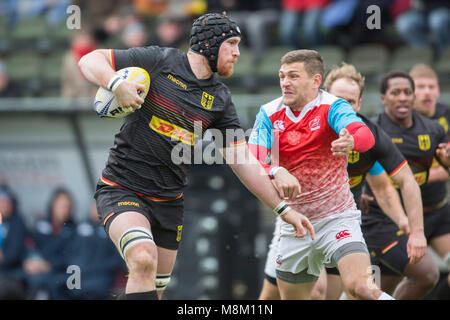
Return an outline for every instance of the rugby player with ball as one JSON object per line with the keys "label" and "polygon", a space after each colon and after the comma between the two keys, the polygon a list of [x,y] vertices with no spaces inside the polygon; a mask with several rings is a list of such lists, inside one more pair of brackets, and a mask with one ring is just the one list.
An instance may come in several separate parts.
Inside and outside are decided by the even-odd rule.
{"label": "rugby player with ball", "polygon": [[[290,208],[278,194],[261,165],[250,155],[229,90],[218,78],[216,73],[225,78],[231,76],[234,64],[239,56],[240,30],[236,23],[224,14],[205,14],[194,22],[190,36],[190,50],[186,53],[176,49],[153,46],[133,48],[126,50],[96,50],[83,57],[79,63],[82,72],[88,80],[112,92],[116,101],[105,100],[105,95],[98,96],[97,112],[113,117],[112,109],[102,110],[108,102],[122,108],[120,115],[125,115],[120,131],[115,137],[115,145],[110,151],[108,161],[97,186],[95,197],[100,218],[109,236],[126,262],[129,272],[124,299],[157,299],[169,282],[181,236],[183,221],[183,190],[186,186],[189,164],[174,164],[171,158],[172,149],[179,144],[192,148],[199,138],[194,133],[194,126],[200,126],[202,134],[211,127],[222,133],[223,142],[217,145],[227,162],[246,187],[286,222],[293,225],[296,237],[304,237],[309,231],[314,239],[314,231],[308,219]],[[150,88],[146,88],[146,82],[126,81],[121,73],[115,71],[130,67],[143,68],[151,80]],[[133,108],[135,112],[127,113],[125,108]],[[229,137],[230,132],[239,133]],[[140,96],[138,92],[148,94]],[[237,162],[237,158],[245,160]]]}

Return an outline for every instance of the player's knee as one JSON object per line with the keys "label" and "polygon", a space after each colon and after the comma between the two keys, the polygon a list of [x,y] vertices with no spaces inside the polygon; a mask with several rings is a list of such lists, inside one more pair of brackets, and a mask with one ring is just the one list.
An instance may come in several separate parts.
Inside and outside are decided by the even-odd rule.
{"label": "player's knee", "polygon": [[326,286],[321,283],[322,282],[317,282],[312,291],[311,295],[311,299],[314,300],[325,300],[326,296]]}
{"label": "player's knee", "polygon": [[157,264],[157,260],[156,253],[150,245],[146,243],[137,244],[127,252],[126,259],[127,263],[130,273],[135,274],[143,274],[156,273]]}
{"label": "player's knee", "polygon": [[370,278],[362,277],[358,277],[360,278],[355,278],[350,280],[345,283],[344,283],[348,293],[355,297],[362,299],[366,299],[370,297],[372,290],[376,288],[371,284]]}
{"label": "player's knee", "polygon": [[419,277],[419,281],[422,285],[424,287],[431,290],[438,283],[440,275],[439,270],[438,268],[432,268],[429,272],[425,272]]}
{"label": "player's knee", "polygon": [[150,230],[143,227],[133,227],[123,232],[123,233],[118,242],[118,248],[121,255],[127,263],[130,273],[149,272],[156,272],[157,254],[156,247]]}

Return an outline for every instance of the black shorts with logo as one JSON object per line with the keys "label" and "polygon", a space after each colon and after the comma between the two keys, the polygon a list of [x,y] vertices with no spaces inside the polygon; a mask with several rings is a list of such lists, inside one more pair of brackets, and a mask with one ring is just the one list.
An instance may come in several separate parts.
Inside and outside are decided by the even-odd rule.
{"label": "black shorts with logo", "polygon": [[390,220],[388,223],[379,221],[369,224],[362,224],[362,229],[365,240],[368,247],[371,258],[371,264],[379,267],[382,275],[402,276],[405,268],[409,261],[407,253],[407,248],[408,236],[403,231],[398,229],[397,225]]}
{"label": "black shorts with logo", "polygon": [[181,234],[183,223],[184,201],[182,196],[174,200],[162,201],[155,201],[125,188],[105,184],[100,181],[97,185],[95,196],[99,219],[103,224],[106,232],[109,234],[109,228],[112,221],[120,214],[124,212],[131,211],[139,212],[146,217],[150,224],[154,240],[157,246],[174,250],[178,249],[181,238]]}
{"label": "black shorts with logo", "polygon": [[[382,274],[401,276],[406,266],[409,262],[407,254],[407,249],[408,236],[395,225],[387,216],[383,219],[375,220],[362,224],[362,231],[371,255],[372,263],[379,266]],[[424,213],[424,231],[428,244],[433,239],[446,234],[450,234],[450,206],[447,202],[443,207],[433,211]]]}

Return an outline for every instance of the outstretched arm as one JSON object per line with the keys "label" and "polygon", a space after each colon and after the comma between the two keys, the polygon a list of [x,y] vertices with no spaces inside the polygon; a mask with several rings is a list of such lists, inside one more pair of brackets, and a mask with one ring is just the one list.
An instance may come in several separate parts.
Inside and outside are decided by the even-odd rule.
{"label": "outstretched arm", "polygon": [[269,153],[268,149],[262,146],[254,144],[249,144],[249,149],[253,156],[258,160],[265,171],[269,176],[273,178],[273,182],[276,189],[279,195],[282,199],[286,199],[293,200],[299,195],[301,191],[301,187],[297,178],[290,174],[288,170],[283,167],[278,166],[268,165],[265,161]]}
{"label": "outstretched arm", "polygon": [[424,233],[423,218],[423,207],[420,189],[409,166],[407,164],[397,172],[392,178],[395,184],[399,186],[402,197],[404,200],[404,207],[408,217],[410,232],[410,236],[408,241],[407,250],[412,263],[418,262],[425,253],[427,244]]}
{"label": "outstretched arm", "polygon": [[378,204],[385,214],[395,223],[396,223],[400,230],[403,230],[406,234],[410,233],[408,218],[404,211],[400,198],[396,190],[391,183],[387,174],[384,170],[380,174],[374,175],[369,174],[366,176],[366,180],[377,201]]}
{"label": "outstretched arm", "polygon": [[352,150],[360,152],[366,152],[375,145],[375,139],[371,131],[364,123],[359,122],[355,122],[348,125],[340,131],[338,139],[332,141],[331,146],[331,151],[333,152],[333,156],[346,156]]}
{"label": "outstretched arm", "polygon": [[[249,151],[248,146],[246,144],[229,148],[221,149],[222,154],[233,171],[247,188],[249,190],[259,199],[271,209],[275,209],[278,205],[284,201],[278,194],[271,182],[271,181],[267,174],[259,162],[253,157]],[[307,233],[308,229],[311,234],[311,238],[314,239],[314,230],[308,219],[303,215],[290,208],[281,217],[284,221],[293,225],[296,231],[295,236],[298,237],[304,237]]]}
{"label": "outstretched arm", "polygon": [[[273,126],[263,107],[261,107],[260,111],[257,115],[254,127],[248,142],[248,147],[253,156],[258,160],[266,172],[273,180],[274,185],[279,194],[282,199],[288,199],[292,201],[300,194],[301,188],[298,179],[289,173],[287,169],[280,167],[276,161],[271,153],[273,152],[272,148],[278,139],[278,134],[273,130]],[[270,157],[273,163],[269,164],[266,161]]]}

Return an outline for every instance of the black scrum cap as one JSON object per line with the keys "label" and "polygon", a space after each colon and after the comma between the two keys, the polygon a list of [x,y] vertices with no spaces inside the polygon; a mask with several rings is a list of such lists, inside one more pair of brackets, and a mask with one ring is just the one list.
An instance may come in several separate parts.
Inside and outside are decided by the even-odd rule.
{"label": "black scrum cap", "polygon": [[194,21],[191,31],[190,38],[190,48],[191,50],[204,56],[208,59],[210,66],[213,72],[217,72],[217,62],[219,49],[222,42],[229,38],[237,36],[241,37],[241,33],[239,28],[235,22],[224,14],[210,13],[203,15]]}

